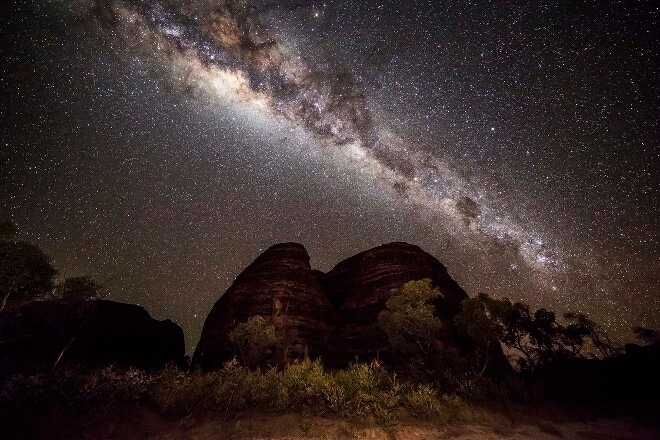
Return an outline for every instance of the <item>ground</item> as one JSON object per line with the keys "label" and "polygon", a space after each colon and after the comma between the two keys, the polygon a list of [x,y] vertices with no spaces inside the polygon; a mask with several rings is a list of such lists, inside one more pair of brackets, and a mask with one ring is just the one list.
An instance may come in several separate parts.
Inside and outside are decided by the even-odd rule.
{"label": "ground", "polygon": [[129,438],[173,440],[225,440],[301,440],[308,439],[331,440],[451,440],[521,440],[525,439],[544,440],[572,439],[581,440],[660,440],[660,428],[628,417],[619,416],[612,418],[600,417],[579,421],[579,414],[558,417],[555,413],[548,417],[527,413],[517,418],[500,412],[476,408],[472,408],[457,415],[454,420],[423,420],[410,419],[384,425],[374,420],[350,420],[310,416],[299,414],[244,414],[235,419],[226,420],[216,414],[179,419],[167,419],[156,413],[147,411],[135,416],[135,420],[105,425],[101,428],[94,429],[82,438],[97,439],[125,439]]}
{"label": "ground", "polygon": [[461,424],[438,427],[428,423],[400,424],[387,428],[321,418],[301,418],[293,416],[253,418],[247,420],[239,420],[231,424],[210,422],[173,432],[155,434],[152,438],[171,439],[252,439],[267,440],[271,439],[286,440],[320,439],[373,440],[430,440],[434,439],[481,440],[520,440],[525,439],[546,440],[569,439],[600,440],[628,440],[657,439],[659,433],[648,428],[637,427],[629,421],[621,420],[597,420],[585,423],[542,423],[537,425],[525,424],[493,425],[485,423],[481,424]]}

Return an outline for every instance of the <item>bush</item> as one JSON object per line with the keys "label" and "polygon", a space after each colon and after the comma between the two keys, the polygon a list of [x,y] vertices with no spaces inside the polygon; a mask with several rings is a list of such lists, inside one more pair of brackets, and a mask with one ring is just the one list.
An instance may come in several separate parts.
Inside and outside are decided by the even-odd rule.
{"label": "bush", "polygon": [[166,367],[155,381],[156,383],[150,396],[153,403],[162,411],[173,414],[189,414],[195,411],[208,409],[213,406],[213,391],[220,381],[216,374],[196,372],[188,373],[181,370],[175,366],[171,365]]}
{"label": "bush", "polygon": [[278,340],[274,326],[261,316],[253,316],[246,321],[238,324],[229,334],[229,339],[236,349],[240,362],[249,367],[255,367],[262,364],[270,355]]}
{"label": "bush", "polygon": [[282,410],[287,409],[303,410],[305,412],[323,413],[337,401],[337,385],[333,378],[326,373],[319,360],[312,361],[304,360],[289,364],[282,373],[277,392],[277,408]]}
{"label": "bush", "polygon": [[149,400],[149,392],[154,383],[155,377],[135,368],[123,369],[110,366],[105,368],[93,370],[63,370],[48,374],[43,373],[31,376],[16,375],[5,380],[0,390],[0,412],[7,415],[31,411],[39,411],[49,408],[57,408],[75,414],[107,413],[115,409],[139,405]]}
{"label": "bush", "polygon": [[406,406],[412,414],[421,417],[430,417],[440,412],[442,405],[435,389],[428,385],[420,385],[406,394],[405,400]]}
{"label": "bush", "polygon": [[445,407],[454,410],[458,410],[464,407],[465,404],[461,397],[455,394],[444,394],[442,397],[442,402]]}
{"label": "bush", "polygon": [[211,373],[187,372],[171,365],[158,372],[146,372],[139,370],[110,367],[96,370],[66,370],[26,377],[18,375],[4,382],[0,388],[0,411],[6,415],[30,411],[35,414],[47,408],[63,409],[77,416],[94,414],[102,416],[116,410],[123,411],[146,404],[166,414],[179,417],[210,411],[222,417],[234,417],[244,410],[271,411],[291,411],[317,415],[334,415],[349,418],[372,417],[384,426],[392,424],[400,411],[406,410],[418,417],[432,417],[444,407],[456,412],[464,403],[455,395],[439,397],[436,389],[429,385],[413,385],[399,380],[395,374],[390,374],[366,364],[355,364],[344,370],[326,371],[320,361],[297,361],[288,365],[283,369],[248,369],[235,360],[226,363],[221,370]]}

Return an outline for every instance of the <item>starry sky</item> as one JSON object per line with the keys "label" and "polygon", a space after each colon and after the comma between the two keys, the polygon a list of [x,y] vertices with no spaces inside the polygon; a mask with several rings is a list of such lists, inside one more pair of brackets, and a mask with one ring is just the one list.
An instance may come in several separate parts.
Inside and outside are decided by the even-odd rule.
{"label": "starry sky", "polygon": [[629,339],[632,325],[660,327],[658,184],[658,12],[651,2],[514,2],[246,0],[29,0],[3,3],[0,20],[3,62],[0,66],[0,218],[14,220],[22,238],[39,244],[52,258],[62,276],[91,275],[107,287],[110,299],[141,304],[158,319],[171,318],[185,329],[188,349],[193,350],[208,310],[245,266],[274,242],[295,241],[307,246],[313,267],[326,271],[343,258],[389,241],[414,242],[438,258],[469,293],[484,292],[554,309],[586,311],[616,337]]}

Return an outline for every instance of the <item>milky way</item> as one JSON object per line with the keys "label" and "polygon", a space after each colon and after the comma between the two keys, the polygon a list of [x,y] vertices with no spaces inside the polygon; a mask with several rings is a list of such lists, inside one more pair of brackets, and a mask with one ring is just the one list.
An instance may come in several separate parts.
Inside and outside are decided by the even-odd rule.
{"label": "milky way", "polygon": [[185,74],[185,81],[206,89],[212,93],[228,93],[235,99],[243,99],[314,133],[326,147],[334,147],[374,172],[383,183],[427,209],[445,215],[442,220],[455,222],[455,227],[505,246],[512,247],[531,268],[543,270],[562,270],[559,249],[545,243],[541,236],[528,226],[516,224],[494,209],[487,193],[471,186],[467,179],[441,159],[419,152],[400,140],[383,139],[374,123],[366,101],[347,74],[341,75],[333,71],[319,70],[283,52],[245,3],[226,2],[209,9],[201,9],[208,15],[200,17],[195,9],[189,14],[169,9],[157,2],[138,2],[133,5],[124,2],[105,5],[111,15],[110,24],[119,27],[124,38],[148,44],[153,49],[172,58],[189,69]]}
{"label": "milky way", "polygon": [[203,319],[217,297],[257,254],[276,241],[300,241],[309,249],[314,267],[326,270],[343,258],[384,242],[400,240],[416,243],[439,258],[470,293],[484,291],[558,309],[581,309],[624,338],[633,324],[659,325],[657,194],[652,163],[658,160],[653,113],[657,103],[652,64],[656,18],[649,5],[611,5],[588,9],[555,4],[455,5],[451,2],[251,1],[52,0],[26,2],[5,22],[8,63],[3,68],[3,149],[2,216],[16,220],[23,237],[44,246],[64,275],[88,273],[107,283],[111,298],[138,302],[160,317],[172,317],[186,328],[188,346],[194,345]]}

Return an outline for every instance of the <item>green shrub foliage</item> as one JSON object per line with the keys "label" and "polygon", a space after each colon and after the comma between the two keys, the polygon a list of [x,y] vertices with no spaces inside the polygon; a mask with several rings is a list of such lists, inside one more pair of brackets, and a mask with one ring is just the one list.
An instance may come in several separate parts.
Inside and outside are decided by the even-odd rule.
{"label": "green shrub foliage", "polygon": [[434,314],[433,301],[441,296],[440,290],[434,288],[430,279],[423,279],[405,283],[402,287],[400,293],[388,299],[385,309],[380,313],[378,321],[380,327],[387,337],[390,347],[394,354],[401,359],[405,359],[405,364],[409,366],[413,374],[424,375],[433,375],[434,360],[437,355],[438,334],[442,327],[440,320]]}
{"label": "green shrub foliage", "polygon": [[253,316],[246,321],[238,324],[229,334],[229,340],[234,346],[237,352],[239,361],[249,367],[255,367],[261,365],[270,355],[278,340],[274,326],[261,316]]}
{"label": "green shrub foliage", "polygon": [[184,417],[201,413],[214,413],[223,418],[232,418],[245,411],[284,412],[351,418],[371,418],[385,425],[393,423],[402,412],[421,417],[429,417],[448,408],[438,390],[429,385],[414,385],[371,365],[355,364],[345,370],[327,371],[319,361],[304,360],[294,362],[281,369],[249,369],[233,359],[219,371],[207,373],[198,371],[186,372],[174,366],[151,372],[110,367],[98,370],[61,371],[33,376],[14,376],[0,386],[0,411],[9,416],[12,412],[41,411],[45,408],[58,407],[77,415],[105,413],[145,405],[172,417]]}

